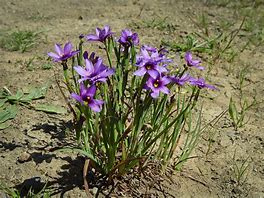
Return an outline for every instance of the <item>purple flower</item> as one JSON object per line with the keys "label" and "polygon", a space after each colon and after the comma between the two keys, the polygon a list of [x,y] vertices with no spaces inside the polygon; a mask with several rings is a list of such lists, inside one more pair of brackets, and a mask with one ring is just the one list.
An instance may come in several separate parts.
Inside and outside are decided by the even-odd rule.
{"label": "purple flower", "polygon": [[194,79],[196,78],[191,78],[189,81],[191,85],[198,86],[196,87],[203,88],[207,88],[212,90],[216,90],[217,89],[216,87],[212,85],[206,84],[204,79],[202,78]]}
{"label": "purple flower", "polygon": [[137,33],[132,33],[132,31],[128,29],[124,29],[126,30],[122,30],[121,36],[118,41],[121,45],[126,46],[138,45],[139,44],[139,40],[138,35]]}
{"label": "purple flower", "polygon": [[84,51],[83,56],[84,59],[88,59],[88,55],[89,56],[87,51]]}
{"label": "purple flower", "polygon": [[142,76],[148,73],[151,77],[156,78],[157,76],[158,75],[168,71],[164,66],[159,66],[159,64],[163,62],[163,57],[160,57],[160,55],[157,51],[150,54],[149,53],[146,48],[141,48],[141,55],[137,57],[137,61],[136,66],[138,66],[140,68],[134,72],[134,75],[138,76]]}
{"label": "purple flower", "polygon": [[83,58],[85,59],[89,59],[94,65],[98,60],[99,58],[97,55],[95,58],[95,52],[93,52],[89,55],[91,56],[89,56],[87,51],[86,50],[83,54]]}
{"label": "purple flower", "polygon": [[82,39],[86,36],[84,34],[80,34],[79,37],[79,39]]}
{"label": "purple flower", "polygon": [[183,86],[186,82],[189,82],[192,78],[189,74],[185,73],[181,76],[182,77],[176,76],[170,77],[171,81],[179,85],[179,86]]}
{"label": "purple flower", "polygon": [[192,55],[190,52],[186,52],[185,57],[185,61],[186,61],[188,66],[191,67],[196,67],[197,69],[204,70],[204,69],[205,68],[200,65],[201,61],[199,60],[193,60]]}
{"label": "purple flower", "polygon": [[64,61],[70,58],[76,54],[79,53],[79,50],[75,51],[72,51],[73,46],[72,45],[70,42],[66,43],[63,50],[59,44],[55,44],[55,49],[56,53],[50,52],[49,51],[48,56],[49,56],[54,60],[52,61],[56,62]]}
{"label": "purple flower", "polygon": [[105,42],[107,38],[111,36],[113,33],[108,25],[105,25],[103,29],[97,28],[96,29],[96,34],[90,34],[86,36],[86,39],[89,41],[96,41]]}
{"label": "purple flower", "polygon": [[83,105],[88,105],[92,110],[96,112],[100,112],[102,109],[102,105],[105,103],[101,100],[98,100],[94,99],[94,98],[96,91],[96,86],[94,85],[88,88],[85,87],[83,83],[81,83],[80,86],[80,95],[73,93],[71,94],[72,98],[73,98],[79,102]]}
{"label": "purple flower", "polygon": [[147,50],[147,51],[152,53],[157,52],[158,52],[157,48],[151,46],[145,45],[143,45],[142,48]]}
{"label": "purple flower", "polygon": [[157,62],[153,61],[149,61],[145,63],[139,68],[139,69],[134,72],[134,75],[138,76],[142,76],[146,74],[147,73],[152,77],[154,78],[160,74],[161,73],[167,72],[167,69],[165,67],[159,66],[158,67]]}
{"label": "purple flower", "polygon": [[98,81],[105,82],[107,82],[106,81],[108,77],[109,76],[113,75],[114,71],[114,69],[111,69],[105,66],[101,58],[98,58],[96,62],[94,63],[92,63],[92,61],[88,59],[85,59],[86,67],[84,68],[80,66],[75,66],[74,68],[77,73],[83,77],[78,81],[81,82],[85,80],[89,80],[93,84]]}
{"label": "purple flower", "polygon": [[150,76],[146,83],[146,87],[144,88],[149,89],[153,90],[152,91],[151,95],[153,98],[157,98],[158,97],[160,92],[163,92],[165,94],[169,94],[170,92],[168,88],[165,86],[171,82],[169,78],[165,76],[161,77],[160,75],[155,78],[153,78]]}
{"label": "purple flower", "polygon": [[152,54],[152,57],[156,57],[158,59],[162,62],[172,62],[172,60],[167,58],[166,55],[168,53],[168,49],[167,51],[164,47],[158,50],[157,48],[151,46],[145,45],[144,45],[143,44],[142,49],[144,49],[148,52]]}
{"label": "purple flower", "polygon": [[160,59],[161,57],[161,62],[165,63],[167,64],[164,64],[162,65],[166,67],[168,64],[167,63],[169,63],[173,62],[171,59],[167,58],[166,54],[167,55],[168,54],[168,50],[164,49],[166,48],[161,48],[161,50],[160,48],[158,52],[159,54]]}

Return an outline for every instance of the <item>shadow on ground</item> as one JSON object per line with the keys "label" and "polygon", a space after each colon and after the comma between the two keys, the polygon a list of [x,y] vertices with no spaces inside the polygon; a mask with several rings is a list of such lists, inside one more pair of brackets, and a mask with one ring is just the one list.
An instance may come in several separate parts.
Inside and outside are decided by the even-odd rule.
{"label": "shadow on ground", "polygon": [[73,125],[71,121],[66,122],[61,120],[59,123],[46,123],[35,125],[33,125],[32,131],[42,130],[45,133],[51,135],[51,139],[55,139],[59,141],[57,142],[61,142],[64,143],[67,139],[67,132],[66,134],[67,129],[70,129],[70,131],[73,131]]}
{"label": "shadow on ground", "polygon": [[[72,159],[69,157],[60,158],[68,163],[61,166],[61,171],[57,174],[59,174],[59,178],[55,178],[50,181],[44,181],[44,179],[40,177],[33,177],[25,180],[20,184],[16,185],[15,187],[20,193],[21,197],[27,197],[27,196],[30,191],[36,194],[42,191],[46,191],[50,193],[51,195],[55,195],[59,194],[61,196],[59,197],[64,197],[64,194],[69,191],[77,187],[81,189],[85,189],[83,187],[82,171],[83,167],[84,159],[83,157],[77,157],[76,159]],[[44,160],[46,156],[41,156]]]}

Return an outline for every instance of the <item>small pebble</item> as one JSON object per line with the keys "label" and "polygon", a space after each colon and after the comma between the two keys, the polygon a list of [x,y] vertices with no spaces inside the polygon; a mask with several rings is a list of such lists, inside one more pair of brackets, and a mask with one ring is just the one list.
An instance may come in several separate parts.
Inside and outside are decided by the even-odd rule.
{"label": "small pebble", "polygon": [[8,198],[9,197],[6,193],[2,192],[0,192],[0,197],[4,198]]}
{"label": "small pebble", "polygon": [[95,195],[96,195],[96,194],[98,190],[99,189],[95,187],[93,188],[92,189],[92,194]]}
{"label": "small pebble", "polygon": [[235,188],[231,191],[236,194],[241,194],[242,192],[242,190],[238,187]]}
{"label": "small pebble", "polygon": [[19,156],[18,161],[20,163],[22,163],[27,162],[31,160],[31,155],[29,153],[25,152],[24,152]]}

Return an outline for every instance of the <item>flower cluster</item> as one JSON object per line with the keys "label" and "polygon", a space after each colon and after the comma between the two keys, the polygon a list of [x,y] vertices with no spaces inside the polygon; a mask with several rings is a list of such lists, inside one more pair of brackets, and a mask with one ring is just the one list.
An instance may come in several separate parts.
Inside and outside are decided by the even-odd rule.
{"label": "flower cluster", "polygon": [[[81,66],[74,66],[74,70],[80,75],[80,79],[78,80],[80,84],[80,94],[72,93],[71,96],[83,105],[88,105],[92,110],[96,112],[100,112],[102,108],[103,101],[94,99],[94,97],[96,93],[96,83],[99,82],[106,82],[109,76],[113,75],[114,73],[114,69],[110,68],[103,64],[103,62],[102,58],[98,57],[95,58],[95,53],[92,53],[88,59],[88,52],[85,51],[83,55],[85,62],[86,67],[85,68]],[[84,84],[84,83],[90,85],[90,87],[86,88]]]}
{"label": "flower cluster", "polygon": [[94,84],[99,81],[102,82],[106,82],[107,78],[112,75],[113,75],[114,71],[114,69],[109,68],[103,64],[103,60],[102,59],[98,57],[99,58],[94,59],[93,56],[90,56],[90,59],[86,58],[86,53],[84,54],[86,67],[84,68],[81,66],[76,66],[74,67],[75,71],[82,77],[79,79],[79,83],[80,82],[88,80],[90,84]]}
{"label": "flower cluster", "polygon": [[[165,166],[170,163],[171,159],[175,159],[175,152],[178,156],[177,169],[181,167],[182,162],[189,158],[189,147],[194,148],[198,135],[192,141],[182,136],[184,131],[190,131],[194,134],[200,134],[201,124],[200,119],[201,111],[196,123],[192,120],[193,108],[197,103],[201,89],[217,89],[212,85],[206,84],[204,77],[193,78],[195,71],[204,69],[199,60],[189,52],[184,53],[184,63],[182,67],[174,63],[173,59],[165,48],[157,48],[147,45],[139,46],[139,39],[138,34],[128,29],[124,29],[118,37],[107,25],[102,28],[96,28],[95,34],[79,35],[80,40],[77,51],[73,49],[73,45],[69,42],[63,47],[59,44],[55,44],[55,52],[49,52],[48,56],[52,58],[54,62],[59,62],[63,67],[63,72],[65,83],[70,96],[75,102],[73,107],[68,103],[74,118],[74,126],[77,142],[75,150],[84,156],[110,183],[112,179],[125,173],[139,164],[147,164],[147,160],[153,159],[158,160]],[[100,46],[100,52],[105,53],[107,59],[105,60],[95,52],[85,51],[84,42],[97,42]],[[190,88],[187,93],[178,90],[187,84]],[[184,145],[189,145],[181,147],[180,137],[185,140]],[[182,150],[181,154],[173,151]],[[67,61],[70,57],[73,61]],[[183,123],[195,123],[191,125]],[[71,68],[67,66],[71,63]]]}
{"label": "flower cluster", "polygon": [[151,95],[154,99],[158,97],[160,92],[167,94],[171,93],[170,92],[166,85],[170,83],[170,79],[167,77],[163,75],[169,71],[166,67],[168,62],[172,61],[166,57],[162,50],[160,51],[155,48],[148,46],[143,46],[141,49],[141,53],[137,56],[137,60],[136,65],[139,69],[134,72],[134,75],[139,76],[143,76],[147,74],[149,76],[145,86],[146,89],[150,89],[152,91]]}
{"label": "flower cluster", "polygon": [[[191,85],[196,86],[200,88],[216,89],[214,86],[206,84],[204,79],[200,78],[196,79],[189,74],[185,72],[183,74],[179,74],[175,76],[168,76],[169,71],[167,68],[168,63],[173,61],[165,56],[167,52],[164,48],[159,50],[155,48],[148,46],[143,46],[141,49],[141,53],[137,57],[137,61],[136,65],[139,69],[134,72],[134,75],[139,76],[143,76],[147,74],[148,75],[148,79],[146,83],[145,88],[152,91],[151,95],[153,98],[157,98],[160,92],[167,94],[171,93],[167,87],[168,84],[173,83],[178,84],[176,85],[182,86],[186,83],[190,83]],[[200,66],[201,61],[197,60],[193,60],[191,52],[186,52],[185,56],[185,60],[188,67],[194,67],[203,71],[204,67]]]}
{"label": "flower cluster", "polygon": [[[151,96],[156,99],[161,93],[167,94],[171,93],[168,87],[169,84],[175,84],[179,86],[182,86],[188,83],[199,88],[217,89],[213,86],[205,83],[205,79],[201,78],[196,79],[186,72],[190,68],[194,67],[200,70],[205,69],[200,64],[201,60],[194,60],[192,56],[191,52],[186,52],[185,56],[186,66],[184,72],[178,74],[173,76],[169,76],[168,64],[172,63],[171,59],[166,56],[168,52],[165,48],[158,49],[144,44],[140,49],[140,53],[136,55],[136,63],[134,66],[138,68],[134,72],[134,76],[146,76],[147,78],[145,82],[144,88],[151,91]],[[80,84],[79,94],[73,92],[71,96],[83,105],[88,105],[94,112],[99,112],[102,108],[103,101],[94,99],[96,92],[96,84],[100,82],[103,83],[107,82],[107,79],[115,73],[115,69],[110,68],[103,64],[103,60],[99,57],[95,57],[95,53],[93,51],[89,56],[87,50],[82,55],[86,66],[77,65],[73,67],[80,77],[78,81]],[[56,62],[60,62],[65,61],[80,52],[80,50],[72,51],[72,45],[69,41],[64,47],[63,50],[59,44],[54,45],[56,53],[50,52],[47,54]],[[80,38],[86,38],[87,41],[98,41],[106,45],[106,40],[111,38],[114,34],[109,26],[107,25],[102,28],[96,28],[96,34],[81,35],[83,36]],[[121,31],[121,36],[116,41],[120,43],[121,46],[128,48],[139,44],[138,34],[132,32],[129,28]]]}

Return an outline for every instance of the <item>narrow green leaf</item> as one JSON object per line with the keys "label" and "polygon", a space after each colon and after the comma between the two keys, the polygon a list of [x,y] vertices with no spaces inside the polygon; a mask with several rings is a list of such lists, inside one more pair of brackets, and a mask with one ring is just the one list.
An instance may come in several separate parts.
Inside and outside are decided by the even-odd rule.
{"label": "narrow green leaf", "polygon": [[237,110],[235,105],[232,99],[232,97],[230,98],[229,107],[229,113],[232,120],[234,124],[237,124],[238,115],[237,114]]}
{"label": "narrow green leaf", "polygon": [[0,123],[0,130],[2,130],[9,127],[11,125],[9,123],[5,122],[4,123]]}
{"label": "narrow green leaf", "polygon": [[61,148],[63,149],[59,149],[56,151],[69,152],[76,152],[85,156],[92,160],[96,163],[99,164],[99,162],[97,158],[92,155],[92,153],[90,153],[81,149],[75,148]]}
{"label": "narrow green leaf", "polygon": [[7,96],[7,99],[10,101],[17,101],[21,98],[23,97],[24,93],[23,94],[22,90],[18,90],[16,94],[16,95]]}
{"label": "narrow green leaf", "polygon": [[7,94],[3,91],[5,90],[0,90],[0,99],[2,99],[6,98]]}
{"label": "narrow green leaf", "polygon": [[8,101],[5,97],[4,99],[0,99],[0,107],[2,107],[6,101]]}
{"label": "narrow green leaf", "polygon": [[32,88],[27,92],[29,93],[20,99],[23,102],[30,102],[32,100],[41,99],[39,98],[44,98],[46,94],[47,90],[49,86],[47,85],[45,85],[45,86],[37,88]]}
{"label": "narrow green leaf", "polygon": [[66,114],[67,113],[67,109],[66,109],[63,107],[54,105],[44,104],[39,104],[34,106],[35,110],[42,111],[48,113]]}
{"label": "narrow green leaf", "polygon": [[17,109],[15,105],[11,105],[13,106],[10,106],[4,110],[1,110],[0,113],[0,123],[2,123],[10,119],[16,118],[15,117],[17,113]]}

